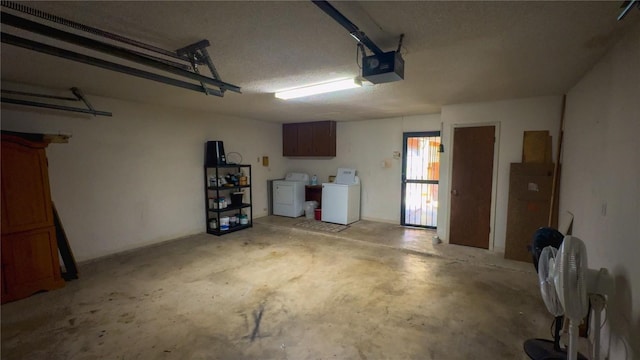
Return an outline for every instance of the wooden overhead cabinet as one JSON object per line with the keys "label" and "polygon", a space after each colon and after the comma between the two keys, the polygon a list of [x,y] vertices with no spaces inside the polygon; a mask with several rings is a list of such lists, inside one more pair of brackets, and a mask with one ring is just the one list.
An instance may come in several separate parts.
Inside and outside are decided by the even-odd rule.
{"label": "wooden overhead cabinet", "polygon": [[56,236],[49,186],[47,161],[45,154],[47,143],[30,141],[22,138],[3,134],[1,145],[1,197],[2,203],[1,228],[1,274],[2,286],[1,299],[2,303],[23,298],[42,290],[50,290],[64,286],[59,264]]}
{"label": "wooden overhead cabinet", "polygon": [[292,157],[336,157],[336,121],[318,121],[320,122],[297,123],[283,124],[283,156]]}

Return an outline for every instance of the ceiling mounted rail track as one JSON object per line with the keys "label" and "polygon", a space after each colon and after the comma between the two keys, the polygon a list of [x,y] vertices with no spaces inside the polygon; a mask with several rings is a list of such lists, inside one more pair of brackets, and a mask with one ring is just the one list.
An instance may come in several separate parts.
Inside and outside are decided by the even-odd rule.
{"label": "ceiling mounted rail track", "polygon": [[334,7],[326,1],[320,1],[312,0],[312,2],[327,14],[346,29],[352,37],[365,46],[375,54],[380,55],[384,53],[372,40],[368,38],[366,34],[362,31],[347,18]]}
{"label": "ceiling mounted rail track", "polygon": [[[2,6],[14,10],[45,20],[47,20],[71,28],[109,39],[114,40],[167,56],[176,59],[185,60],[189,60],[187,57],[181,56],[173,52],[147,44],[116,34],[82,24],[51,14],[27,6],[23,4],[10,1],[2,1]],[[198,64],[204,64],[202,61]]]}
{"label": "ceiling mounted rail track", "polygon": [[640,11],[640,1],[638,0],[625,0],[621,6],[622,9],[623,7],[623,10],[617,18],[618,21],[622,20],[629,12],[633,7],[635,5]]}
{"label": "ceiling mounted rail track", "polygon": [[[96,116],[104,116],[111,117],[113,113],[104,111],[96,110],[94,108],[79,88],[74,87],[70,89],[75,97],[69,97],[36,93],[27,92],[4,89],[1,90],[2,96],[0,102],[18,105],[66,111],[90,114]],[[35,101],[17,98],[15,97],[31,97],[56,100],[69,101],[82,101],[87,108],[81,108],[49,103]]]}
{"label": "ceiling mounted rail track", "polygon": [[[222,97],[227,90],[241,94],[241,87],[222,81],[206,49],[211,44],[206,39],[174,51],[166,50],[112,33],[88,26],[9,1],[1,1],[3,7],[74,29],[86,32],[113,41],[118,41],[129,47],[120,46],[62,30],[3,11],[1,15],[2,29],[2,42],[16,46],[123,73],[203,93]],[[7,26],[16,28],[103,53],[156,69],[186,79],[182,80],[94,57],[20,37],[6,32]],[[213,77],[200,74],[199,65],[205,65]],[[185,80],[198,82],[193,83]]]}

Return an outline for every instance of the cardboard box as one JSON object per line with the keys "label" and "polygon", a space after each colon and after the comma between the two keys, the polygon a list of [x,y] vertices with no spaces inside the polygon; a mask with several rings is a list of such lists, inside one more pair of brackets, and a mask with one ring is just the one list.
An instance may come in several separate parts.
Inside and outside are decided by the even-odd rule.
{"label": "cardboard box", "polygon": [[531,262],[532,257],[527,247],[531,244],[533,235],[538,228],[547,226],[550,208],[554,163],[511,163],[506,239],[505,248],[505,258],[522,261]]}
{"label": "cardboard box", "polygon": [[552,138],[549,134],[549,131],[524,131],[523,142],[522,163],[551,163],[552,151]]}

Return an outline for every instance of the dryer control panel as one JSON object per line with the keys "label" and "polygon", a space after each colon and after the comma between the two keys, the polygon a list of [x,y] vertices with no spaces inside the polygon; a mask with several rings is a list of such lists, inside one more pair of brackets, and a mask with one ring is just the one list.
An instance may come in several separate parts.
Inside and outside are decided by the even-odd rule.
{"label": "dryer control panel", "polygon": [[292,181],[305,182],[308,186],[309,182],[309,175],[305,173],[297,173],[293,172],[291,173],[287,173],[286,177],[285,178],[286,181]]}

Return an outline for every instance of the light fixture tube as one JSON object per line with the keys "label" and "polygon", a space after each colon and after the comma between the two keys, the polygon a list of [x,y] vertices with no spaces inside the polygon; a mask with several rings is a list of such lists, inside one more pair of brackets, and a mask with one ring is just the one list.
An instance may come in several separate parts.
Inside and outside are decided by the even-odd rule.
{"label": "light fixture tube", "polygon": [[286,100],[296,98],[331,92],[360,87],[361,83],[354,79],[342,79],[308,86],[275,92],[275,97]]}

